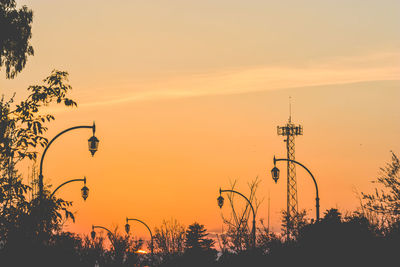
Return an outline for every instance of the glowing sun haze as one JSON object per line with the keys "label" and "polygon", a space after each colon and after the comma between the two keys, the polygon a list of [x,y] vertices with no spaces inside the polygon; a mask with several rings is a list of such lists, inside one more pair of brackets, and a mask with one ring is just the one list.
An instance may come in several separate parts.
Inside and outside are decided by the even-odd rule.
{"label": "glowing sun haze", "polygon": [[[213,232],[221,231],[222,222],[217,201],[219,187],[228,188],[231,180],[238,179],[237,190],[248,195],[247,183],[258,176],[261,181],[257,197],[262,201],[257,217],[267,219],[267,197],[271,199],[271,225],[276,232],[280,230],[280,211],[286,207],[286,187],[285,164],[280,164],[281,178],[276,185],[270,175],[273,156],[285,156],[285,145],[276,132],[276,126],[284,124],[289,117],[288,98],[292,97],[293,121],[304,125],[304,135],[296,138],[296,159],[306,165],[314,174],[319,186],[322,212],[328,208],[336,207],[343,211],[355,210],[359,204],[355,191],[368,192],[374,188],[371,183],[378,171],[390,158],[390,149],[399,154],[400,116],[400,33],[400,1],[256,1],[187,1],[95,1],[38,0],[18,2],[34,9],[33,42],[36,56],[29,58],[26,68],[13,80],[4,79],[4,70],[0,81],[1,93],[9,97],[16,91],[16,100],[26,96],[26,86],[39,83],[54,69],[68,70],[73,91],[71,95],[78,103],[77,110],[52,106],[48,109],[57,115],[48,132],[49,139],[66,128],[78,125],[90,125],[95,120],[100,141],[99,150],[93,158],[87,150],[87,140],[92,133],[88,130],[78,130],[67,134],[55,142],[46,154],[44,169],[45,181],[57,186],[67,179],[87,177],[90,194],[85,203],[80,196],[81,184],[71,184],[56,192],[59,196],[74,202],[77,222],[66,225],[66,230],[89,234],[92,224],[113,228],[117,225],[122,232],[126,216],[142,219],[151,227],[159,226],[163,219],[174,218],[186,225],[197,221]],[[310,218],[315,217],[314,186],[308,174],[297,167],[299,209],[307,209]],[[131,232],[148,239],[144,225],[131,223]],[[226,206],[221,212],[228,214]]]}

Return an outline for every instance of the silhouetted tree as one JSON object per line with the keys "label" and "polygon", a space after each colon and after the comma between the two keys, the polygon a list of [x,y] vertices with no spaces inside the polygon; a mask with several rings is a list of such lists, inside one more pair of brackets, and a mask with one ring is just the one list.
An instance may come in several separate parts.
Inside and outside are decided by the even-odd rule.
{"label": "silhouetted tree", "polygon": [[377,183],[382,187],[379,191],[377,187],[375,190],[375,194],[368,194],[362,193],[363,197],[367,201],[364,207],[371,211],[381,215],[388,221],[388,223],[396,221],[400,219],[400,163],[399,159],[396,154],[392,151],[392,157],[391,162],[386,164],[386,166],[380,168],[380,172],[378,178],[372,183]]}
{"label": "silhouetted tree", "polygon": [[34,54],[33,48],[29,42],[32,35],[31,32],[31,27],[33,16],[33,12],[25,6],[17,10],[15,0],[0,0],[0,25],[1,29],[0,38],[0,68],[5,66],[6,70],[6,78],[14,78],[16,74],[20,72],[26,66],[27,57]]}
{"label": "silhouetted tree", "polygon": [[82,240],[82,248],[80,253],[84,266],[104,266],[112,261],[109,256],[105,247],[105,237],[100,234],[93,239],[86,234]]}
{"label": "silhouetted tree", "polygon": [[[0,262],[8,262],[15,266],[44,266],[59,265],[62,255],[71,260],[69,266],[78,266],[78,251],[82,242],[76,235],[61,232],[62,225],[66,219],[74,219],[73,215],[68,209],[72,203],[55,197],[49,198],[49,191],[45,190],[45,197],[40,203],[38,199],[29,200],[27,196],[29,192],[34,192],[30,186],[24,183],[15,166],[24,159],[35,160],[37,153],[36,149],[38,145],[43,147],[48,143],[44,135],[47,129],[46,124],[54,119],[54,115],[43,113],[43,107],[53,103],[61,103],[67,106],[76,106],[75,102],[67,96],[72,87],[67,83],[68,73],[54,70],[44,81],[44,85],[35,85],[28,88],[29,96],[19,103],[14,104],[14,96],[7,100],[2,96],[0,100]],[[7,78],[12,78],[24,68],[28,56],[33,54],[33,49],[29,42],[31,35],[32,11],[25,6],[17,10],[15,0],[0,0],[0,68],[4,66]],[[50,260],[58,258],[55,263]]]}
{"label": "silhouetted tree", "polygon": [[161,227],[156,227],[154,233],[153,239],[154,243],[154,251],[162,258],[159,260],[163,261],[167,260],[173,257],[178,255],[182,255],[184,250],[185,236],[185,227],[179,223],[176,219],[172,219],[168,220],[163,220]]}
{"label": "silhouetted tree", "polygon": [[[283,210],[281,213],[282,215],[282,227],[283,235],[285,236],[289,236],[290,238],[295,240],[298,236],[300,231],[304,226],[308,224],[308,222],[307,217],[306,219],[307,214],[305,210],[300,211],[294,214],[291,214],[291,217],[289,221],[288,218],[287,211]],[[291,240],[286,240],[287,242]]]}
{"label": "silhouetted tree", "polygon": [[215,242],[214,240],[207,238],[208,233],[204,226],[196,222],[190,225],[189,225],[187,230],[186,231],[186,235],[185,242],[186,250],[196,249],[203,250],[208,250],[212,248]]}
{"label": "silhouetted tree", "polygon": [[[252,221],[253,216],[251,208],[247,201],[233,193],[227,193],[228,202],[231,208],[231,212],[229,217],[225,217],[224,215],[221,215],[224,223],[228,226],[227,232],[218,236],[219,240],[219,244],[225,246],[221,251],[229,251],[236,252],[243,251],[251,247],[252,241],[251,229]],[[247,197],[252,204],[255,210],[256,216],[258,208],[261,202],[257,199],[256,194],[260,181],[258,177],[257,177],[248,184],[250,191],[250,193]],[[235,204],[234,199],[240,199],[241,203],[246,203],[243,209],[239,210]],[[231,190],[235,190],[236,180],[231,183]]]}
{"label": "silhouetted tree", "polygon": [[141,239],[136,238],[132,238],[130,242],[130,245],[127,251],[125,262],[126,267],[127,266],[153,266],[153,260],[151,257],[150,253],[144,254],[137,252],[143,247],[144,241]]}
{"label": "silhouetted tree", "polygon": [[[54,218],[59,214],[51,214],[53,208],[65,210],[69,203],[59,199],[53,199],[53,201],[47,202],[48,212],[38,207],[38,203],[34,201],[29,204],[26,198],[26,194],[30,187],[22,182],[22,178],[18,173],[15,167],[18,162],[26,158],[33,160],[36,158],[36,150],[37,145],[46,146],[47,140],[43,135],[47,129],[44,123],[54,120],[54,116],[50,114],[42,114],[41,108],[53,102],[62,102],[67,106],[77,106],[74,101],[66,97],[71,88],[66,82],[68,74],[65,72],[53,71],[51,75],[44,80],[45,85],[30,86],[28,89],[31,93],[27,98],[16,105],[12,106],[13,98],[5,102],[4,97],[0,100],[0,208],[0,231],[5,237],[7,230],[18,224],[16,220],[20,218],[25,218],[27,214],[36,216],[43,216],[46,212],[50,222],[55,222]],[[67,217],[73,214],[66,212]],[[39,217],[34,217],[37,221]]]}
{"label": "silhouetted tree", "polygon": [[284,241],[282,237],[278,234],[271,231],[264,224],[262,220],[261,222],[261,227],[258,228],[257,243],[257,248],[263,252],[265,254],[269,255],[273,254],[277,251],[282,249],[284,245]]}
{"label": "silhouetted tree", "polygon": [[208,235],[207,231],[204,226],[196,222],[191,224],[186,231],[185,248],[184,258],[185,266],[191,265],[192,266],[210,266],[214,264],[216,259],[217,251],[213,247],[215,241],[207,237]]}
{"label": "silhouetted tree", "polygon": [[[52,103],[62,103],[67,106],[76,106],[75,102],[66,96],[72,88],[66,83],[68,74],[65,72],[53,71],[51,75],[44,80],[45,84],[28,87],[29,96],[18,104],[13,105],[13,98],[6,101],[3,96],[0,101],[0,238],[0,242],[5,250],[11,255],[21,251],[21,242],[26,244],[26,251],[30,250],[29,245],[37,251],[40,246],[48,246],[52,235],[60,231],[64,219],[73,218],[73,214],[68,209],[72,203],[55,197],[49,199],[49,190],[45,190],[45,197],[40,204],[38,199],[28,200],[27,195],[33,188],[24,183],[16,168],[16,164],[24,159],[35,160],[37,145],[44,146],[48,143],[44,135],[47,129],[46,122],[54,121],[54,116],[50,114],[43,114],[42,108]],[[34,254],[40,261],[40,252]],[[43,247],[42,252],[46,251]]]}
{"label": "silhouetted tree", "polygon": [[324,213],[324,216],[321,221],[325,223],[338,224],[340,224],[342,221],[342,215],[339,211],[339,210],[335,208],[332,208],[328,210]]}
{"label": "silhouetted tree", "polygon": [[360,266],[365,265],[369,266],[376,260],[383,262],[384,259],[380,258],[379,240],[368,220],[359,213],[354,213],[344,218],[340,212],[333,208],[326,211],[323,218],[319,222],[306,225],[300,229],[297,241],[292,247],[291,253],[297,258],[299,264],[306,264],[312,259],[316,262],[322,262],[329,258],[329,264],[336,266],[345,264],[347,266]]}
{"label": "silhouetted tree", "polygon": [[119,235],[117,226],[114,230],[112,235],[108,233],[110,241],[111,241],[112,245],[109,251],[110,263],[103,266],[130,266],[139,263],[140,259],[137,252],[143,245],[143,240],[139,239],[140,240],[134,240],[131,236],[127,235]]}
{"label": "silhouetted tree", "polygon": [[59,233],[52,235],[46,248],[46,253],[44,257],[44,262],[43,266],[84,266],[83,259],[81,253],[83,245],[82,239],[78,235],[68,232],[59,232]]}
{"label": "silhouetted tree", "polygon": [[43,147],[47,144],[47,140],[43,135],[47,130],[46,123],[55,119],[53,115],[49,114],[43,114],[43,107],[55,102],[62,103],[66,106],[77,106],[76,102],[71,99],[67,98],[67,94],[71,91],[71,87],[68,83],[68,73],[60,71],[54,70],[44,81],[44,85],[39,85],[29,86],[27,90],[31,93],[26,99],[13,106],[13,98],[5,102],[4,96],[0,101],[0,162],[3,170],[9,165],[11,161],[17,162],[25,158],[35,159],[37,154],[35,150],[38,144]]}

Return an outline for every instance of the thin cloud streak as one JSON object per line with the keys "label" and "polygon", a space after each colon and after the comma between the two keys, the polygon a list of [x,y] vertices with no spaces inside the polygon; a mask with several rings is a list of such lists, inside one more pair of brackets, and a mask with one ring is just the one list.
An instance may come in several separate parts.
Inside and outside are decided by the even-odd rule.
{"label": "thin cloud streak", "polygon": [[[386,53],[384,54],[374,54],[362,57],[344,58],[337,58],[329,62],[306,67],[256,67],[197,74],[184,74],[170,78],[141,84],[142,88],[133,92],[128,88],[118,96],[111,99],[94,101],[85,103],[85,99],[81,99],[79,107],[98,107],[108,105],[115,105],[140,101],[149,101],[204,96],[237,94],[271,90],[294,88],[362,82],[385,80],[398,80],[400,76],[400,64],[397,62],[400,57],[400,53]],[[113,90],[107,90],[111,92],[116,92]]]}

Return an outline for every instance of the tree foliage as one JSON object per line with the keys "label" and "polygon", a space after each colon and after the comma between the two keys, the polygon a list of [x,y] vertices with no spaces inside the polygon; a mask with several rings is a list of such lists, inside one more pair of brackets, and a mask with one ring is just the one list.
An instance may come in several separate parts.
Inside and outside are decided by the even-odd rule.
{"label": "tree foliage", "polygon": [[67,83],[68,73],[55,70],[44,81],[44,85],[35,85],[28,88],[29,96],[18,104],[14,104],[14,97],[6,101],[3,96],[0,101],[0,232],[3,245],[12,240],[28,240],[32,239],[41,242],[45,240],[50,240],[50,236],[56,232],[60,231],[64,220],[70,218],[74,221],[74,216],[68,209],[72,203],[55,197],[49,198],[49,192],[45,191],[45,197],[40,205],[38,199],[29,200],[27,196],[34,188],[24,183],[22,177],[18,172],[16,167],[19,162],[25,159],[35,160],[37,155],[37,146],[46,146],[47,140],[44,135],[47,130],[47,123],[55,119],[53,115],[44,113],[43,108],[54,102],[61,103],[66,106],[76,106],[75,102],[67,97],[72,87]]}
{"label": "tree foliage", "polygon": [[3,96],[0,102],[0,162],[3,169],[10,164],[10,161],[17,162],[27,157],[30,159],[36,159],[37,153],[35,149],[39,145],[43,147],[47,144],[47,139],[43,136],[47,130],[46,123],[55,119],[53,115],[49,114],[43,114],[43,107],[47,106],[51,103],[61,103],[68,107],[77,106],[76,102],[66,96],[72,89],[68,82],[68,73],[63,71],[53,70],[51,74],[45,79],[43,85],[36,85],[28,87],[29,96],[18,104],[12,105],[14,101],[13,98],[6,101]]}
{"label": "tree foliage", "polygon": [[111,241],[112,245],[109,251],[110,262],[111,262],[116,266],[131,266],[139,262],[139,258],[136,252],[142,248],[144,242],[140,239],[134,239],[128,235],[120,235],[118,232],[118,228],[115,228],[112,235],[108,233],[109,238]]}
{"label": "tree foliage", "polygon": [[[239,251],[243,251],[251,247],[252,241],[251,230],[251,224],[253,216],[251,208],[248,202],[236,194],[232,193],[227,193],[228,200],[231,211],[229,216],[221,215],[224,223],[228,228],[225,234],[218,235],[220,248],[222,250]],[[257,177],[247,185],[251,191],[247,197],[254,208],[256,218],[258,208],[261,202],[257,199],[256,194],[260,179]],[[230,190],[235,190],[237,181],[232,181]],[[240,202],[245,204],[243,208],[239,209],[236,200],[238,199]]]}
{"label": "tree foliage", "polygon": [[163,258],[169,257],[178,254],[182,254],[184,250],[185,240],[185,227],[179,223],[176,219],[172,219],[168,220],[163,220],[162,225],[155,229],[155,233],[153,237],[154,243],[154,251],[162,255]]}
{"label": "tree foliage", "polygon": [[286,210],[285,210],[281,212],[282,216],[282,227],[283,235],[289,237],[289,239],[295,239],[299,236],[299,232],[308,222],[307,217],[306,219],[307,214],[305,210],[302,210],[293,214],[292,213],[289,220],[289,218]]}
{"label": "tree foliage", "polygon": [[267,255],[272,254],[276,251],[283,248],[284,244],[284,241],[282,237],[277,233],[271,231],[268,227],[264,225],[263,221],[261,221],[261,228],[260,226],[258,230],[257,241],[257,248]]}
{"label": "tree foliage", "polygon": [[373,183],[379,183],[380,189],[376,188],[374,194],[368,194],[362,193],[364,200],[366,200],[365,207],[369,210],[377,213],[383,216],[390,222],[396,221],[400,219],[400,161],[396,154],[392,152],[391,162],[386,164],[386,166],[380,168],[379,176],[377,178]]}
{"label": "tree foliage", "polygon": [[196,222],[190,225],[189,225],[187,230],[186,231],[185,244],[186,250],[208,250],[212,249],[213,245],[214,245],[215,241],[209,238],[207,238],[208,234],[206,228],[205,230],[205,226]]}
{"label": "tree foliage", "polygon": [[15,0],[0,0],[0,25],[1,29],[0,38],[0,70],[4,65],[7,78],[13,78],[26,66],[27,57],[34,54],[34,50],[30,43],[30,39],[32,35],[31,28],[33,17],[33,12],[25,6],[18,9]]}

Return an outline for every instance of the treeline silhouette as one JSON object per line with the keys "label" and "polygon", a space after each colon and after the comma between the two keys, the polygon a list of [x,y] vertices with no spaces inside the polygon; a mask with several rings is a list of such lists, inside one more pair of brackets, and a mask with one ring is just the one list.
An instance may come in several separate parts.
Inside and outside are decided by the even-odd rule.
{"label": "treeline silhouette", "polygon": [[[304,210],[293,216],[289,226],[286,214],[282,212],[282,233],[271,232],[260,220],[256,233],[257,240],[255,249],[252,248],[251,235],[247,218],[239,213],[238,217],[245,218],[237,224],[225,219],[227,230],[212,239],[203,225],[196,222],[186,227],[174,219],[166,220],[158,227],[154,227],[154,255],[140,253],[150,243],[119,232],[117,228],[110,234],[91,237],[78,235],[63,231],[65,221],[74,219],[69,210],[71,203],[54,197],[46,198],[40,205],[37,198],[27,199],[32,187],[24,184],[15,170],[11,173],[1,168],[0,243],[0,261],[3,266],[169,266],[289,266],[296,264],[307,266],[371,266],[376,265],[380,266],[397,262],[400,237],[400,224],[399,215],[400,199],[397,194],[400,184],[400,166],[398,157],[392,152],[392,161],[382,168],[376,182],[383,187],[372,194],[363,194],[360,198],[360,208],[356,211],[343,215],[335,207],[325,211],[320,221],[316,222],[308,217]],[[250,183],[252,194],[255,194],[257,181]],[[45,196],[49,197],[49,191],[45,190]]]}
{"label": "treeline silhouette", "polygon": [[[46,239],[35,237],[30,231],[30,227],[9,231],[7,240],[2,234],[0,254],[0,261],[3,266],[181,266],[266,266],[270,264],[277,266],[291,266],[296,263],[302,266],[367,266],[387,264],[398,261],[398,245],[400,241],[400,222],[396,221],[389,224],[374,223],[358,211],[344,217],[337,209],[331,209],[326,211],[320,222],[309,222],[304,218],[302,225],[290,239],[286,240],[286,235],[274,233],[263,227],[257,228],[257,245],[255,249],[247,248],[238,250],[234,245],[222,247],[217,244],[219,239],[215,240],[208,237],[208,233],[203,225],[194,222],[186,228],[175,221],[164,221],[162,226],[155,229],[155,251],[154,256],[140,253],[140,249],[144,249],[145,242],[139,239],[135,239],[125,234],[119,234],[116,228],[113,235],[98,236],[93,239],[88,236],[81,236],[60,230],[47,232]],[[232,235],[243,235],[243,232],[237,233],[231,232],[227,239],[236,238]]]}
{"label": "treeline silhouette", "polygon": [[[52,196],[47,185],[40,199],[36,193],[37,181],[25,182],[17,167],[22,160],[36,161],[38,147],[44,147],[49,143],[45,135],[48,123],[55,119],[53,115],[43,113],[43,107],[54,104],[60,104],[70,107],[78,106],[75,101],[67,97],[71,89],[67,72],[54,70],[41,84],[28,87],[28,97],[16,104],[13,96],[7,100],[3,95],[0,101],[0,266],[165,266],[294,266],[384,266],[399,263],[400,225],[400,166],[398,157],[392,152],[392,160],[381,171],[375,182],[379,186],[373,194],[361,194],[359,210],[344,215],[334,208],[326,210],[320,221],[312,221],[303,210],[289,219],[282,212],[282,233],[276,233],[265,227],[262,221],[257,221],[256,246],[252,249],[251,232],[248,225],[250,210],[248,206],[238,213],[232,196],[228,196],[231,208],[231,216],[221,218],[226,226],[226,231],[211,238],[204,225],[196,222],[186,227],[173,219],[163,221],[162,225],[154,228],[154,255],[141,253],[141,249],[149,248],[148,242],[119,232],[117,228],[110,234],[91,237],[63,231],[63,226],[68,219],[74,221],[74,216],[70,209],[72,202]],[[5,68],[6,78],[11,79],[21,72],[29,56],[33,55],[34,51],[30,43],[33,12],[25,6],[18,9],[14,0],[0,0],[0,68]],[[250,183],[250,201],[257,207],[256,191],[259,180]]]}

